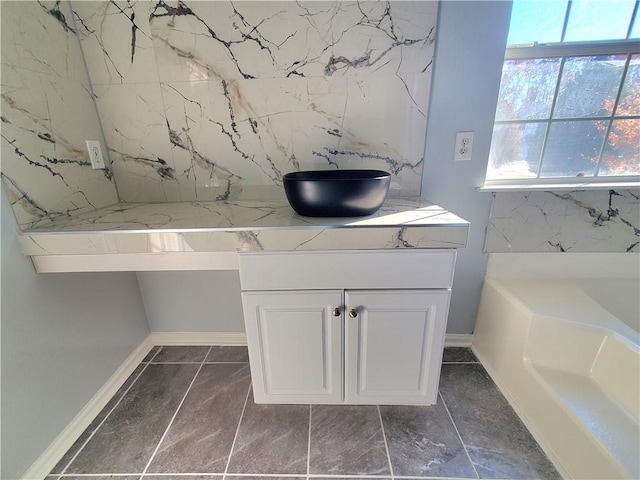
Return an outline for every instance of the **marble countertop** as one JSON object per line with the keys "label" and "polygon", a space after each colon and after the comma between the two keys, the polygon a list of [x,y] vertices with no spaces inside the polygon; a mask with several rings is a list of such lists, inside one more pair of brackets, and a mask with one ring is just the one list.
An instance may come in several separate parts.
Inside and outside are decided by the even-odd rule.
{"label": "marble countertop", "polygon": [[72,217],[61,218],[20,233],[20,241],[25,255],[59,255],[137,253],[193,252],[291,251],[408,248],[460,248],[466,246],[469,223],[441,207],[419,198],[387,199],[380,210],[371,216],[354,218],[310,218],[297,215],[285,200],[261,201],[238,201],[118,204]]}

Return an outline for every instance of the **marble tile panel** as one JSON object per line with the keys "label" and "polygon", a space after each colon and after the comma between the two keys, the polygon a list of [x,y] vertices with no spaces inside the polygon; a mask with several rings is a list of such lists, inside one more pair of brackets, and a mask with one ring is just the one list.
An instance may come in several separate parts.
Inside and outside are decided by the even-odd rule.
{"label": "marble tile panel", "polygon": [[84,445],[89,438],[111,412],[116,405],[127,391],[139,377],[145,367],[144,365],[139,365],[123,384],[80,436],[58,462],[50,473],[62,474],[67,466]]}
{"label": "marble tile panel", "polygon": [[443,363],[480,363],[476,357],[470,348],[462,347],[445,347],[442,359]]}
{"label": "marble tile panel", "polygon": [[66,473],[72,474],[127,473],[142,473],[145,467],[198,370],[199,366],[191,364],[181,364],[160,365],[154,364],[148,366],[119,404],[67,469]]}
{"label": "marble tile panel", "polygon": [[407,476],[457,477],[475,477],[475,472],[460,440],[453,424],[442,402],[438,401],[435,405],[427,407],[407,406],[380,406],[380,410],[394,475]]}
{"label": "marble tile panel", "polygon": [[560,192],[547,191],[519,192],[503,192],[494,194],[494,201],[486,237],[485,248],[487,252],[640,252],[640,190],[591,190]]}
{"label": "marble tile panel", "polygon": [[68,2],[51,1],[25,2],[13,1],[15,2],[3,2],[1,24],[1,48],[2,68],[12,67],[21,69],[26,72],[58,78],[79,81],[86,87],[88,82],[71,10]]}
{"label": "marble tile panel", "polygon": [[205,362],[218,363],[216,362],[225,363],[248,363],[249,359],[248,354],[248,350],[246,346],[213,346],[210,351],[205,360]]}
{"label": "marble tile panel", "polygon": [[158,72],[149,22],[150,13],[155,2],[145,1],[130,2],[126,1],[75,1],[72,5],[77,31],[91,79],[92,85],[158,82]]}
{"label": "marble tile panel", "polygon": [[[163,83],[162,88],[176,169],[183,199],[202,200],[236,199],[242,197],[246,186],[267,186],[282,187],[282,176],[287,172],[300,169],[329,168],[327,162],[313,153],[324,149],[335,150],[339,141],[341,123],[340,118],[345,109],[346,95],[346,83],[340,79],[318,79],[291,78],[287,79],[259,79],[231,81],[178,82]],[[332,168],[340,164],[334,161]]]}
{"label": "marble tile panel", "polygon": [[110,170],[92,170],[86,150],[85,139],[101,139],[100,127],[94,105],[89,93],[78,81],[31,72],[23,69],[2,65],[2,180],[6,194],[13,207],[19,225],[26,228],[40,220],[67,217],[71,214],[100,208],[117,202],[116,188]]}
{"label": "marble tile panel", "polygon": [[210,348],[209,346],[161,346],[156,356],[151,361],[154,363],[161,363],[165,362],[172,363],[199,363],[204,360]]}
{"label": "marble tile panel", "polygon": [[243,415],[227,471],[229,473],[266,474],[306,474],[309,431],[309,406],[303,405],[259,405],[255,403],[252,393],[248,399]]}
{"label": "marble tile panel", "polygon": [[355,406],[313,405],[311,415],[309,474],[351,475],[390,475],[389,465],[378,407],[374,406]]}
{"label": "marble tile panel", "polygon": [[474,365],[465,365],[445,364],[442,368],[439,388],[442,397],[450,413],[477,472],[481,478],[530,479],[560,479],[561,477],[480,364]]}
{"label": "marble tile panel", "polygon": [[141,84],[94,85],[94,91],[106,141],[120,200],[127,202],[147,201],[152,202],[181,201],[178,176],[174,164],[160,87],[157,83]]}
{"label": "marble tile panel", "polygon": [[200,371],[183,404],[148,469],[148,473],[224,473],[227,462],[250,386],[250,373],[248,365],[230,364],[218,365],[204,365]]}
{"label": "marble tile panel", "polygon": [[279,2],[210,2],[160,2],[153,7],[150,17],[151,28],[161,81],[191,81],[211,79],[242,79],[279,77],[348,75],[359,71],[378,72],[423,72],[431,66],[438,2]]}

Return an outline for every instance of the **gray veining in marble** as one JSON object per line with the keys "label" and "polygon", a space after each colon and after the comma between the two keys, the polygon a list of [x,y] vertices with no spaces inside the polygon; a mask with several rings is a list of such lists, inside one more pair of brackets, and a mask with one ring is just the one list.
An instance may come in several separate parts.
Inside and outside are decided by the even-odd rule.
{"label": "gray veining in marble", "polygon": [[142,473],[156,446],[159,442],[198,369],[198,364],[149,364],[122,400],[67,469],[66,473],[74,474],[97,473]]}
{"label": "gray veining in marble", "polygon": [[236,362],[243,363],[248,363],[249,359],[248,354],[248,350],[246,346],[213,346],[210,351],[205,360],[205,362],[209,362],[214,363],[219,362],[223,363],[227,362],[236,363]]}
{"label": "gray veining in marble", "polygon": [[354,249],[458,248],[466,245],[469,223],[448,211],[423,199],[388,199],[377,213],[367,217],[349,218],[312,218],[297,216],[286,201],[192,202],[161,204],[119,204],[63,222],[54,222],[21,234],[19,238],[23,252],[27,255],[63,255],[128,253],[263,251],[301,251]]}
{"label": "gray veining in marble", "polygon": [[[160,1],[114,2],[105,0],[92,2],[4,2],[2,20],[3,185],[22,227],[28,228],[40,219],[54,219],[124,201],[134,202],[206,201],[264,197],[265,192],[281,191],[283,174],[299,169],[381,168],[393,175],[392,191],[399,196],[419,195],[420,190],[437,18],[438,2],[338,2],[236,2]],[[107,170],[92,170],[83,140],[102,139],[104,133]]]}
{"label": "gray veining in marble", "polygon": [[501,394],[481,365],[463,365],[447,364],[442,367],[440,391],[480,478],[532,479],[560,479],[560,476],[506,400]]}
{"label": "gray veining in marble", "polygon": [[199,363],[204,360],[210,348],[209,346],[161,346],[159,351],[151,361],[154,363]]}
{"label": "gray veining in marble", "polygon": [[183,404],[148,469],[149,473],[224,473],[234,438],[250,385],[250,373],[248,365],[234,364],[203,365]]}
{"label": "gray veining in marble", "polygon": [[541,191],[523,192],[501,192],[494,194],[494,201],[486,237],[485,250],[489,252],[640,252],[640,190],[623,189],[612,190],[580,190],[564,192]]}
{"label": "gray veining in marble", "polygon": [[92,170],[84,144],[86,139],[103,141],[98,117],[92,97],[69,2],[42,1],[38,2],[3,2],[1,22],[2,40],[2,59],[0,97],[2,105],[2,131],[1,135],[2,170],[1,177],[3,189],[11,204],[18,223],[22,227],[27,227],[42,219],[53,219],[106,206],[118,201],[112,173],[109,167],[105,170]]}
{"label": "gray veining in marble", "polygon": [[65,454],[51,471],[51,473],[63,473],[66,467],[80,450],[91,435],[99,427],[102,422],[111,412],[116,405],[123,397],[123,396],[139,377],[145,368],[145,365],[139,365],[112,397],[102,410],[98,414]]}
{"label": "gray veining in marble", "polygon": [[394,475],[409,476],[458,477],[473,477],[475,473],[453,424],[442,402],[438,401],[435,405],[427,407],[409,406],[380,406],[381,414]]}
{"label": "gray veining in marble", "polygon": [[354,475],[390,475],[390,470],[378,408],[374,406],[357,406],[313,405],[311,417],[310,451],[309,474]]}
{"label": "gray veining in marble", "polygon": [[309,430],[309,406],[303,405],[259,405],[255,403],[251,393],[247,402],[227,472],[232,473],[269,474],[306,474]]}

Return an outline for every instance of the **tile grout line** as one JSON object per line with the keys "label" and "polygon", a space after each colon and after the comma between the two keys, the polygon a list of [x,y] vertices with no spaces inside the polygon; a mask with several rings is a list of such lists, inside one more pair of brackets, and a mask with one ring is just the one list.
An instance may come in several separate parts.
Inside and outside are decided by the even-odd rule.
{"label": "tile grout line", "polygon": [[388,463],[389,464],[390,474],[392,479],[394,478],[394,474],[391,460],[390,455],[387,439],[381,414],[380,405],[376,405],[377,410],[383,436]]}
{"label": "tile grout line", "polygon": [[471,458],[466,445],[463,440],[452,416],[440,391],[438,394],[452,423],[465,452],[476,475],[476,478],[480,478],[473,461]]}
{"label": "tile grout line", "polygon": [[311,439],[311,429],[312,411],[313,405],[309,405],[309,418],[308,439],[307,460],[307,469],[306,473],[307,477],[307,479],[310,473],[310,461]]}
{"label": "tile grout line", "polygon": [[141,474],[142,475],[141,479],[147,472],[147,471],[159,450],[162,443],[166,437],[175,419],[180,411],[183,404],[190,391],[198,376],[205,363],[207,356],[211,350],[213,346],[210,346],[207,352],[204,356],[197,371],[185,392],[179,404],[170,421],[152,454]]}
{"label": "tile grout line", "polygon": [[158,347],[155,353],[149,360],[147,363],[151,363],[157,357],[161,350],[162,350],[163,346],[158,346]]}
{"label": "tile grout line", "polygon": [[241,424],[252,389],[252,383],[251,381],[248,390],[243,407],[238,423],[232,444],[230,449],[229,454],[226,465],[225,464],[224,477],[222,478],[226,478],[234,449],[235,447],[236,441],[239,434]]}
{"label": "tile grout line", "polygon": [[85,447],[110,416],[137,381],[143,373],[148,367],[148,364],[146,364],[132,382],[130,386],[123,393],[115,404],[109,411],[103,419],[93,431],[71,459],[58,475],[61,477],[66,474],[67,470],[72,464]]}
{"label": "tile grout line", "polygon": [[[140,480],[151,477],[158,478],[166,477],[173,480],[177,477],[202,477],[206,476],[217,477],[222,477],[222,473],[200,472],[191,472],[187,473],[153,473],[149,474],[129,473],[118,473],[70,474],[60,475],[60,479],[82,478],[91,479],[102,479],[107,476],[114,479],[122,477],[135,477],[140,476]],[[342,475],[336,474],[311,474],[308,479],[331,479],[342,480],[346,479],[359,480],[388,480],[390,475],[369,475],[363,474],[359,475],[355,474]],[[226,475],[229,478],[243,478],[247,479],[268,478],[284,478],[301,479],[305,478],[304,474],[259,474],[237,473],[231,473]],[[452,477],[430,476],[395,476],[394,479],[401,480],[470,480],[470,477]],[[482,480],[504,480],[499,478],[489,477]]]}

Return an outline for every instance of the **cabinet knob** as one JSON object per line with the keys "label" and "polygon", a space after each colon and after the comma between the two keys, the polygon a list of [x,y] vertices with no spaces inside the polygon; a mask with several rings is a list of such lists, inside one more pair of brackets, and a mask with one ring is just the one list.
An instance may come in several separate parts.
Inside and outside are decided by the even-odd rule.
{"label": "cabinet knob", "polygon": [[340,308],[335,308],[332,313],[333,313],[333,316],[338,317],[341,315],[341,311]]}
{"label": "cabinet knob", "polygon": [[352,318],[356,318],[358,314],[357,310],[353,309],[352,308],[349,312],[349,317]]}

